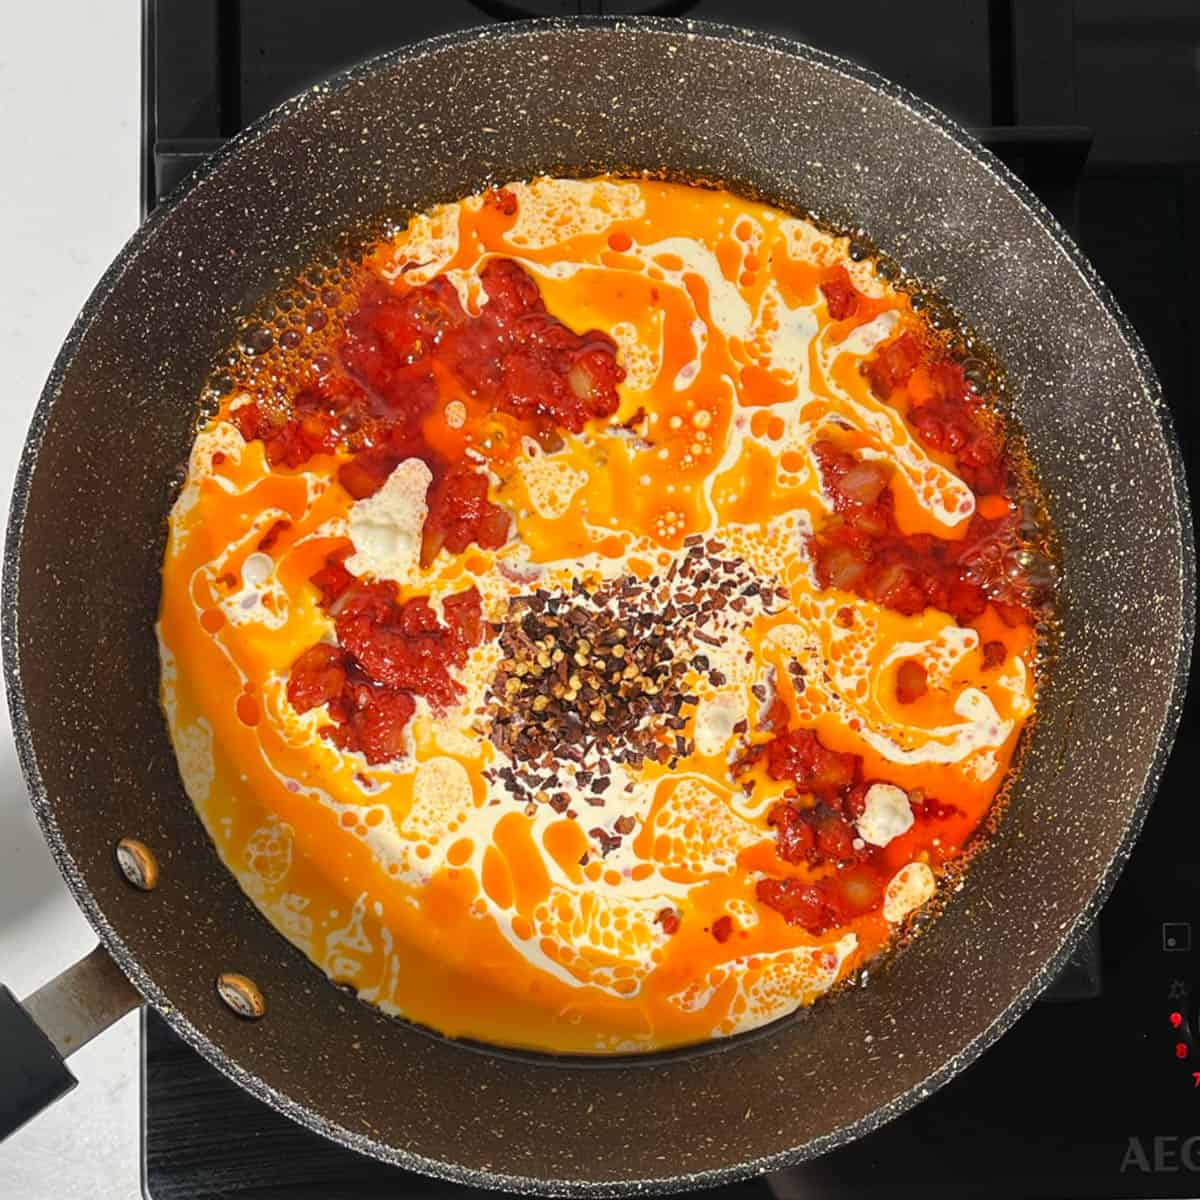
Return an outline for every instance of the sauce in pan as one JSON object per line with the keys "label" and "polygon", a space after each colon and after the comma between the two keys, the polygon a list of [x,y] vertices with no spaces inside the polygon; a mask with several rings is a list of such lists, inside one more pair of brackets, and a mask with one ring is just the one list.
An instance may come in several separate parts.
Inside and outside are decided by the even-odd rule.
{"label": "sauce in pan", "polygon": [[160,625],[163,700],[184,781],[224,860],[272,923],[332,977],[368,1001],[452,1035],[550,1051],[612,1053],[658,1049],[746,1031],[814,1001],[897,939],[929,904],[994,802],[1035,704],[1035,628],[1043,602],[1033,492],[1011,434],[940,332],[840,236],[722,190],[610,178],[516,183],[419,216],[360,260],[309,279],[282,299],[272,327],[249,332],[235,383],[198,435],[171,520]]}

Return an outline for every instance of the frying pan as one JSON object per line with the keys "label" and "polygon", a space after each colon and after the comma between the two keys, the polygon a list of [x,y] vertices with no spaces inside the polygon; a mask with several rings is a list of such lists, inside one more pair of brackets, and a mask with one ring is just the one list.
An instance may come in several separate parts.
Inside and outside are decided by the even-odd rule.
{"label": "frying pan", "polygon": [[[39,403],[18,475],[5,554],[3,631],[7,687],[23,769],[46,839],[104,949],[28,1002],[61,1051],[142,997],[194,1048],[254,1095],[325,1136],[380,1159],[469,1184],[540,1193],[614,1195],[724,1183],[832,1149],[906,1110],[969,1063],[1010,1026],[1054,976],[1107,893],[1134,842],[1177,726],[1193,629],[1194,557],[1180,456],[1146,355],[1103,284],[1043,208],[962,130],[915,98],[853,65],[788,41],[697,22],[529,22],[444,37],[371,61],[285,104],[232,142],[140,229],[100,283],[69,336]],[[964,314],[1008,365],[1013,402],[1046,487],[1063,548],[1061,653],[1004,820],[937,922],[869,982],[811,1013],[703,1051],[589,1065],[456,1044],[382,1015],[335,988],[268,926],[220,863],[181,787],[159,707],[155,619],[167,512],[180,480],[203,381],[247,309],[318,253],[334,229],[464,196],[491,180],[644,169],[713,181],[863,230]],[[60,1058],[9,995],[2,1006],[6,1081],[26,1089],[7,1104],[10,1125],[70,1082]],[[218,973],[238,971],[257,983],[268,1009],[260,1020],[239,1019],[213,988]],[[158,861],[157,888],[132,888],[113,863],[121,837],[139,838]]]}

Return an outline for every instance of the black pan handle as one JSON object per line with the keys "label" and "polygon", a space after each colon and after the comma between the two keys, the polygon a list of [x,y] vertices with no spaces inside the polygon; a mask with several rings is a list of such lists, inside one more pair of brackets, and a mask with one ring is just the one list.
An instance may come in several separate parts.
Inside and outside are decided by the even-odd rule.
{"label": "black pan handle", "polygon": [[140,997],[103,947],[99,947],[20,1003],[7,987],[0,985],[0,1142],[74,1088],[77,1082],[64,1060],[142,1002]]}

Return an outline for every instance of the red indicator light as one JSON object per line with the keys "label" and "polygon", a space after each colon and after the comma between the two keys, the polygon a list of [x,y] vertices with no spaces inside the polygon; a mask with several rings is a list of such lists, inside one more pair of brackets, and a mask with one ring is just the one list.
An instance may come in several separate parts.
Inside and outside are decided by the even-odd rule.
{"label": "red indicator light", "polygon": [[1172,1027],[1176,1029],[1180,1028],[1183,1022],[1183,1016],[1181,1012],[1175,1011],[1170,1013],[1169,1021]]}
{"label": "red indicator light", "polygon": [[1186,1043],[1182,1042],[1178,1042],[1175,1046],[1175,1052],[1177,1059],[1185,1059],[1188,1055],[1188,1048]]}

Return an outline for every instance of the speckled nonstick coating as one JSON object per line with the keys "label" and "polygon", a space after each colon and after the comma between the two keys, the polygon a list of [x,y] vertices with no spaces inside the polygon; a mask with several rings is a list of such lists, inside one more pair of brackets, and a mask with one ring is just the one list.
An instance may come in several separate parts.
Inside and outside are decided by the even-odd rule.
{"label": "speckled nonstick coating", "polygon": [[[141,229],[103,279],[71,333],[40,401],[18,477],[6,550],[3,629],[7,683],[24,770],[48,841],[83,910],[136,984],[183,1038],[248,1090],[321,1134],[394,1163],[472,1184],[532,1192],[607,1195],[714,1184],[789,1164],[846,1142],[903,1111],[959,1071],[1009,1026],[1053,976],[1127,857],[1168,752],[1184,689],[1193,618],[1193,553],[1181,462],[1154,377],[1134,334],[1091,269],[1035,200],[957,127],[910,95],[847,63],[793,43],[709,25],[647,21],[518,24],[443,38],[376,60],[288,103],[231,143]],[[962,311],[1000,353],[1065,546],[1065,632],[1057,676],[1005,821],[938,922],[886,971],[816,1014],[706,1054],[591,1067],[479,1052],[385,1018],[331,986],[260,917],[218,860],[181,789],[157,700],[156,612],[165,517],[190,440],[201,380],[249,304],[273,289],[335,229],[387,207],[419,208],[475,191],[488,179],[656,167],[734,182],[786,204],[853,222]],[[162,884],[148,896],[125,886],[112,866],[112,845],[122,834],[140,837],[161,857]],[[211,983],[219,970],[245,971],[262,985],[271,1009],[258,1024],[241,1023],[218,1002]]]}

